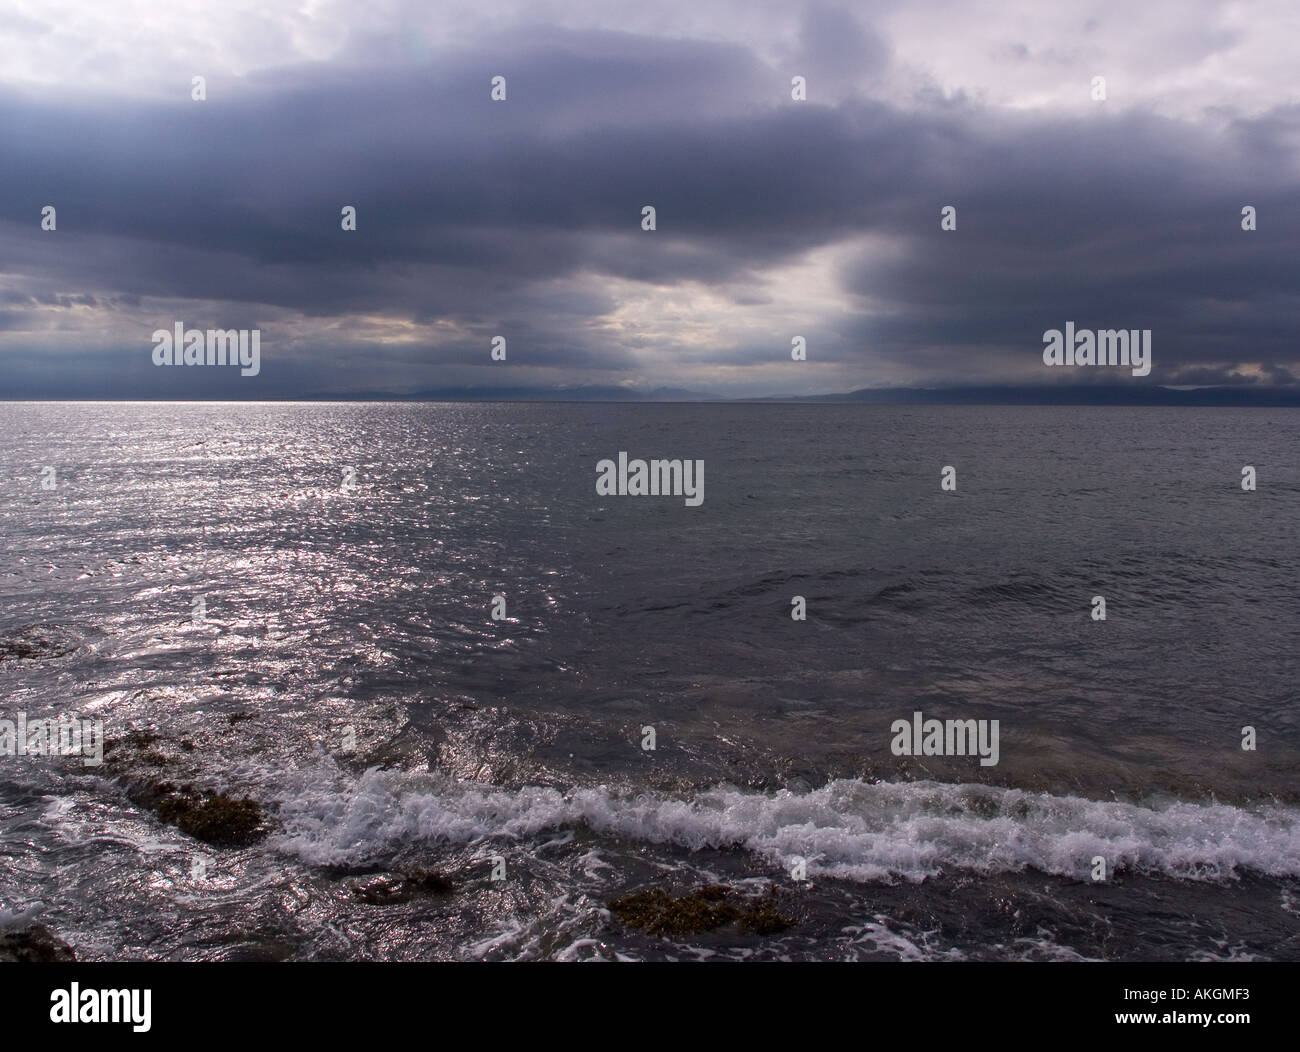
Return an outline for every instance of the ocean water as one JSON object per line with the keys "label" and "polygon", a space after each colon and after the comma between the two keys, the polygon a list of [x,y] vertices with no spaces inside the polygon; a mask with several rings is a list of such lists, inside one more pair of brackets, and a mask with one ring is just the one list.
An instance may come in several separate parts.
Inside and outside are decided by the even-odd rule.
{"label": "ocean water", "polygon": [[[101,719],[110,748],[98,767],[74,757],[0,757],[0,929],[40,921],[86,959],[1300,959],[1300,576],[1300,410],[522,404],[6,404],[0,405],[0,717]],[[673,939],[635,931],[607,904],[649,886],[680,892],[725,883],[741,897],[774,891],[790,927],[764,935],[733,926]],[[132,788],[162,781],[253,798],[266,812],[271,834],[247,848],[212,848],[161,821]],[[596,494],[596,462],[619,455],[704,460],[704,501]],[[998,720],[999,759],[894,755],[892,722],[924,718]],[[445,873],[454,890],[371,902],[358,891],[416,869]],[[1241,490],[1242,466],[1257,469],[1257,491]],[[791,619],[792,597],[806,597],[807,620]],[[956,491],[939,486],[946,465],[956,468]],[[1106,597],[1106,621],[1091,618],[1095,595]]]}

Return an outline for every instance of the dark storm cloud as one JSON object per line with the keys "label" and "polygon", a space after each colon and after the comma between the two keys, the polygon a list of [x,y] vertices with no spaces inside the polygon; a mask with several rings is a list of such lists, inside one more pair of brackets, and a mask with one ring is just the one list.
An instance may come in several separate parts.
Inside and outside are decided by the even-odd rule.
{"label": "dark storm cloud", "polygon": [[[6,276],[0,373],[12,393],[47,389],[43,371],[76,385],[17,343],[23,315],[48,306],[127,316],[146,302],[172,298],[214,305],[186,324],[268,328],[317,390],[357,383],[346,362],[482,364],[489,333],[526,342],[531,364],[556,370],[635,370],[645,340],[588,329],[620,306],[608,279],[672,288],[694,283],[720,291],[739,311],[771,304],[763,273],[839,241],[861,246],[840,272],[840,307],[819,322],[818,359],[847,363],[886,360],[956,385],[993,361],[1042,382],[1041,332],[1073,320],[1081,327],[1153,329],[1156,382],[1232,373],[1233,362],[1262,362],[1273,382],[1293,382],[1300,222],[1294,199],[1300,107],[1282,108],[1220,127],[1130,113],[1071,118],[990,110],[958,98],[897,106],[859,96],[826,106],[815,95],[818,77],[841,84],[889,66],[889,44],[843,10],[816,5],[807,12],[795,54],[807,66],[812,102],[791,103],[788,77],[737,46],[534,27],[414,68],[366,65],[362,47],[349,66],[307,66],[208,85],[209,101],[195,104],[182,84],[174,103],[0,94],[0,272]],[[366,336],[365,317],[451,327],[430,342],[389,344]],[[296,340],[294,317],[339,321],[331,344]],[[751,345],[692,352],[692,362],[743,363]],[[125,352],[138,359],[155,324],[146,319]],[[509,102],[489,100],[489,77],[508,76]],[[58,233],[38,229],[41,206],[58,206]],[[1241,205],[1259,208],[1259,231],[1240,230]],[[358,232],[339,230],[341,206],[358,207]],[[657,207],[658,232],[639,230],[643,204]],[[958,231],[940,231],[939,209],[957,206]],[[156,372],[132,371],[147,386]]]}
{"label": "dark storm cloud", "polygon": [[[1273,144],[1299,128],[1300,108],[1292,108],[1213,134],[1145,115],[1002,128],[978,117],[951,129],[963,175],[941,187],[929,179],[921,197],[909,193],[886,226],[900,236],[901,250],[880,261],[864,260],[846,276],[851,288],[886,300],[902,314],[875,329],[899,348],[965,340],[974,344],[1004,341],[1071,317],[1084,324],[1150,326],[1179,338],[1179,356],[1294,352],[1290,334],[1297,316],[1295,245],[1300,228],[1295,202],[1294,160],[1283,156]],[[958,234],[914,235],[912,206],[931,210],[931,192],[959,208]],[[1241,229],[1241,207],[1247,203],[1258,209],[1259,230],[1248,233]]]}

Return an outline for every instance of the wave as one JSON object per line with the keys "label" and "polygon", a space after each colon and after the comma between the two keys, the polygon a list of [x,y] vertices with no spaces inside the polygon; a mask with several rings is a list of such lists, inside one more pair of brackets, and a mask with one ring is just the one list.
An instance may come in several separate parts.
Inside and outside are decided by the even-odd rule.
{"label": "wave", "polygon": [[956,871],[986,875],[1029,870],[1087,881],[1096,855],[1106,858],[1108,872],[1135,872],[1198,881],[1225,881],[1252,872],[1275,877],[1300,877],[1300,810],[1266,802],[1248,807],[1181,801],[1145,804],[1097,800],[973,784],[837,780],[813,791],[760,793],[722,785],[687,797],[655,793],[622,793],[605,787],[504,789],[376,768],[355,778],[335,769],[325,777],[304,775],[280,799],[281,832],[271,841],[275,847],[313,865],[354,865],[372,862],[415,842],[443,842],[462,846],[493,839],[524,840],[545,832],[583,827],[597,834],[694,851],[722,848],[747,850],[763,862],[788,870],[802,858],[808,875],[864,882],[920,881]]}

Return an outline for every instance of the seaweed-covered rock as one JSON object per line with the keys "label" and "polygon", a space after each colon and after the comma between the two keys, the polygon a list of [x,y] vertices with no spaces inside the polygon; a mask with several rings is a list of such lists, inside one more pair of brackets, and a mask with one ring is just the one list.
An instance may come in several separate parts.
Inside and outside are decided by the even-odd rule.
{"label": "seaweed-covered rock", "polygon": [[162,741],[162,736],[152,730],[132,728],[119,738],[106,740],[103,748],[104,756],[122,762],[130,762],[130,758],[137,758],[152,751],[152,747]]}
{"label": "seaweed-covered rock", "polygon": [[35,963],[70,962],[77,960],[71,947],[40,924],[34,924],[16,931],[0,931],[0,962]]}
{"label": "seaweed-covered rock", "polygon": [[405,902],[428,895],[443,895],[451,893],[456,885],[440,871],[414,870],[409,872],[377,878],[353,888],[353,895],[367,904],[382,905]]}
{"label": "seaweed-covered rock", "polygon": [[256,842],[268,835],[262,807],[249,797],[235,798],[223,793],[208,792],[201,795],[193,792],[178,791],[164,796],[157,805],[156,812],[162,820],[175,826],[188,835],[217,847],[242,847]]}
{"label": "seaweed-covered rock", "polygon": [[193,741],[184,738],[179,747],[153,730],[137,729],[129,730],[123,737],[105,745],[105,756],[111,756],[128,796],[133,802],[154,812],[162,820],[195,838],[217,847],[244,847],[262,839],[269,833],[269,822],[260,804],[248,797],[237,798],[224,792],[200,791],[192,785],[160,780],[157,768],[168,767],[178,779],[188,773],[192,778],[200,773],[190,755],[196,751]]}
{"label": "seaweed-covered rock", "polygon": [[0,634],[0,663],[16,660],[38,660],[62,657],[72,653],[79,647],[80,641],[71,631],[54,626],[36,623],[22,626]]}
{"label": "seaweed-covered rock", "polygon": [[781,912],[774,890],[770,888],[764,896],[753,898],[742,896],[724,885],[704,885],[675,898],[662,888],[655,887],[636,892],[608,903],[610,911],[627,926],[655,935],[677,939],[733,924],[759,935],[774,934],[791,926],[795,922]]}

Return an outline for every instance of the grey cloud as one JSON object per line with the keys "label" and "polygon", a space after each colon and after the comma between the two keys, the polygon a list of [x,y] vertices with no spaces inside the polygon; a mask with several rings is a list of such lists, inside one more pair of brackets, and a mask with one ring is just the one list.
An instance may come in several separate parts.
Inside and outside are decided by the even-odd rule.
{"label": "grey cloud", "polygon": [[[175,300],[208,304],[186,323],[242,327],[264,322],[286,353],[283,373],[267,361],[265,383],[333,385],[342,393],[359,380],[340,360],[401,369],[445,363],[486,370],[485,341],[498,332],[529,347],[529,361],[564,382],[564,373],[655,370],[673,383],[674,350],[592,328],[620,306],[608,283],[614,279],[672,289],[699,282],[740,308],[774,309],[763,275],[839,242],[862,246],[839,274],[838,305],[811,329],[822,362],[861,363],[863,387],[880,361],[959,384],[992,367],[1041,381],[1041,331],[1073,319],[1082,327],[1145,327],[1156,332],[1155,381],[1231,361],[1268,363],[1273,383],[1294,383],[1300,217],[1294,209],[1300,106],[1217,124],[1167,120],[1136,111],[1085,118],[1001,112],[949,97],[908,109],[857,96],[834,105],[790,102],[789,77],[736,46],[535,27],[412,68],[352,66],[302,66],[209,86],[209,102],[193,103],[181,85],[174,103],[0,94],[0,272],[9,276],[0,301],[14,310],[77,306],[125,316]],[[889,66],[891,48],[865,21],[843,10],[815,5],[805,13],[798,45],[823,76],[844,79]],[[366,340],[360,317],[452,324],[459,333],[432,346]],[[50,369],[9,335],[0,347],[0,380],[15,391]],[[331,348],[298,338],[295,319],[338,319],[346,338]],[[693,362],[736,364],[752,351],[749,336],[691,354]],[[510,80],[506,104],[489,100],[489,77],[500,71]],[[39,208],[53,202],[60,212],[57,233],[39,230]],[[1240,205],[1259,208],[1259,231],[1240,231]],[[958,206],[958,231],[940,231],[939,208]],[[358,231],[339,230],[342,205],[358,207]],[[141,343],[118,351],[137,357],[159,319],[143,318]],[[643,204],[659,210],[655,234],[638,228]],[[147,369],[132,375],[139,384],[178,384]]]}

